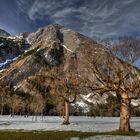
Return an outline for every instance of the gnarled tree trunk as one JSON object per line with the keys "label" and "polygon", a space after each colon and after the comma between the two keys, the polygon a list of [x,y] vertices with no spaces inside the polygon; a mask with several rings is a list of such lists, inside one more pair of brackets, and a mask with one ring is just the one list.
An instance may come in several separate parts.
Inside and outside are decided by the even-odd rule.
{"label": "gnarled tree trunk", "polygon": [[121,103],[120,118],[120,123],[119,130],[122,131],[127,132],[131,130],[130,127],[130,100],[127,93],[123,93],[122,95],[121,93]]}
{"label": "gnarled tree trunk", "polygon": [[3,115],[3,108],[4,108],[2,104],[1,111],[1,115]]}
{"label": "gnarled tree trunk", "polygon": [[69,119],[69,104],[66,100],[65,103],[65,113],[64,120],[63,124],[67,125],[70,124]]}

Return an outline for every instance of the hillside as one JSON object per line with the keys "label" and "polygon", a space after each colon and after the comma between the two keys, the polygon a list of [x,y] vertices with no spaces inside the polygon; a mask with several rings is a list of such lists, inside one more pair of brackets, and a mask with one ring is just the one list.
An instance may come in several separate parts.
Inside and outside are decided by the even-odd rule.
{"label": "hillside", "polygon": [[0,29],[0,37],[6,37],[10,36],[10,34],[2,29]]}
{"label": "hillside", "polygon": [[[96,83],[98,86],[98,83],[93,72],[93,66],[95,62],[101,69],[103,73],[110,67],[113,69],[112,75],[114,76],[114,73],[119,70],[123,70],[127,73],[128,69],[132,69],[132,71],[137,72],[134,68],[126,64],[118,59],[106,48],[99,44],[95,41],[83,35],[59,25],[49,25],[49,26],[41,28],[37,31],[28,35],[27,36],[28,43],[31,45],[31,48],[17,58],[17,60],[10,64],[10,66],[3,71],[0,72],[0,81],[3,83],[9,83],[13,88],[15,90],[21,91],[27,94],[33,95],[33,96],[42,92],[42,89],[46,89],[44,94],[49,95],[48,90],[51,84],[50,77],[53,75],[60,75],[61,79],[64,80],[70,75],[75,78],[79,77],[77,86],[78,88],[78,96],[76,104],[88,110],[88,105],[86,104],[96,103],[97,96],[92,96],[93,92],[90,87]],[[30,80],[34,81],[37,86],[39,87],[38,91],[34,90],[31,90],[32,86],[30,84]],[[106,103],[107,95],[99,97],[101,102]],[[82,82],[85,82],[87,86],[83,86]]]}
{"label": "hillside", "polygon": [[7,37],[0,37],[0,69],[5,68],[9,64],[18,58],[20,54],[21,55],[23,52],[24,54],[24,51],[30,48],[30,46],[26,40],[27,39],[22,36],[9,36]]}

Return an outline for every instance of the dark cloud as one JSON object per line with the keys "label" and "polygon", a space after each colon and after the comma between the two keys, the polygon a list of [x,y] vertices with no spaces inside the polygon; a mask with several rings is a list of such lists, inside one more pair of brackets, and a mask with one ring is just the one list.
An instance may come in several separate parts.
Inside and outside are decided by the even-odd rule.
{"label": "dark cloud", "polygon": [[[1,19],[0,21],[0,25],[6,27],[11,32],[10,28],[14,28],[14,32],[26,31],[27,30],[31,31],[35,30],[39,27],[48,24],[53,23],[57,23],[73,29],[85,34],[89,36],[104,37],[116,37],[122,35],[140,35],[140,26],[139,28],[140,16],[139,12],[140,10],[140,0],[27,0],[29,1],[23,0],[1,0],[0,10],[0,15]],[[2,15],[1,13],[3,13],[3,17]]]}

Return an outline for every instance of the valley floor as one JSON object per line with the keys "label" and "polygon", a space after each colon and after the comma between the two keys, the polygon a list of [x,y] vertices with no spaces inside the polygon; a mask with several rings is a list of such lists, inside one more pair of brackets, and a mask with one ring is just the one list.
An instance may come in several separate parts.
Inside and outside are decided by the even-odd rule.
{"label": "valley floor", "polygon": [[[71,124],[66,126],[64,125],[62,125],[63,119],[62,117],[54,116],[44,116],[43,118],[40,116],[38,116],[37,121],[32,121],[32,116],[27,117],[21,116],[16,116],[12,117],[8,116],[0,116],[0,130],[33,130],[52,131],[73,131],[92,132],[105,132],[114,130],[118,129],[119,125],[119,118],[117,117],[95,117],[97,118],[91,117],[75,116],[71,116],[70,119]],[[140,131],[140,117],[132,117],[131,120],[131,127],[137,131]]]}
{"label": "valley floor", "polygon": [[[97,118],[91,117],[81,117],[83,116],[73,117],[75,116],[70,117],[70,120],[71,124],[67,126],[63,125],[61,125],[64,119],[57,116],[44,116],[43,118],[40,116],[39,116],[37,121],[32,121],[32,116],[27,117],[21,116],[16,116],[12,117],[8,116],[0,116],[0,132],[7,131],[7,132],[12,130],[15,131],[19,130],[20,131],[30,131],[34,130],[43,131],[54,131],[54,133],[58,131],[70,131],[92,132],[109,132],[118,129],[119,125],[119,118],[117,117],[95,117]],[[81,139],[78,137],[68,139],[71,140],[95,140],[99,139],[106,140],[116,140],[120,139],[127,140],[136,140],[140,139],[140,136],[133,136],[129,137],[123,136],[110,136],[108,135],[104,136],[100,135],[102,136],[96,136],[87,138],[83,138]],[[132,117],[131,120],[131,127],[137,131],[140,131],[140,117]]]}

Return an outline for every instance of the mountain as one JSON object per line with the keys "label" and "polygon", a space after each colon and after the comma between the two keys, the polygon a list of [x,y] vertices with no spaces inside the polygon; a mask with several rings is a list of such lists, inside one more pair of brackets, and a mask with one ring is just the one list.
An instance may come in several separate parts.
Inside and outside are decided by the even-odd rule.
{"label": "mountain", "polygon": [[10,34],[2,29],[0,29],[0,37],[6,37],[10,36]]}
{"label": "mountain", "polygon": [[0,37],[0,69],[1,69],[5,67],[12,62],[18,58],[19,56],[20,55],[25,52],[25,50],[29,49],[30,45],[27,41],[25,37],[22,36],[24,35],[20,35],[18,36],[12,36],[4,37]]}
{"label": "mountain", "polygon": [[[78,82],[83,84],[83,79],[85,79],[85,83],[91,85],[95,84],[97,81],[93,72],[93,66],[95,62],[100,67],[101,67],[104,74],[108,68],[107,63],[108,63],[110,67],[114,70],[113,73],[118,70],[118,67],[123,70],[126,69],[134,69],[129,65],[121,61],[112,54],[111,51],[95,41],[79,33],[72,30],[59,25],[48,25],[50,26],[40,28],[36,32],[28,34],[26,39],[31,46],[29,50],[28,50],[18,57],[16,61],[12,62],[7,68],[0,72],[0,82],[10,83],[14,89],[14,90],[18,90],[23,91],[32,95],[34,95],[36,91],[31,91],[28,80],[33,79],[41,89],[46,86],[49,87],[50,82],[48,77],[51,75],[61,75],[61,79],[66,79],[66,75],[70,74],[74,77],[76,76],[80,77]],[[87,103],[95,102],[95,98],[92,94],[90,87],[80,87],[80,93],[77,99],[77,105],[84,107],[88,110]],[[102,101],[105,102],[107,96],[102,96]],[[41,79],[44,82],[40,82]],[[132,71],[136,71],[135,69]]]}

